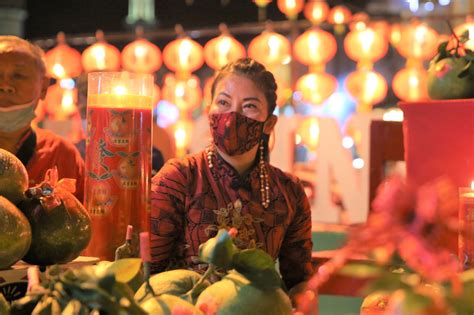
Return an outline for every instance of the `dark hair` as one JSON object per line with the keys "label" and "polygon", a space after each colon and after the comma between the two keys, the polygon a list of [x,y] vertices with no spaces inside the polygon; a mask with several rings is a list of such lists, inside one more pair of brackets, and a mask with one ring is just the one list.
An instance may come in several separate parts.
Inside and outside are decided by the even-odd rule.
{"label": "dark hair", "polygon": [[215,89],[218,82],[226,76],[230,74],[235,74],[243,76],[251,80],[257,87],[261,89],[264,94],[268,104],[268,117],[272,114],[276,106],[277,94],[276,96],[277,85],[274,77],[272,73],[266,69],[263,65],[251,58],[242,58],[226,65],[218,71],[217,75],[215,78],[211,87],[211,96],[214,98]]}

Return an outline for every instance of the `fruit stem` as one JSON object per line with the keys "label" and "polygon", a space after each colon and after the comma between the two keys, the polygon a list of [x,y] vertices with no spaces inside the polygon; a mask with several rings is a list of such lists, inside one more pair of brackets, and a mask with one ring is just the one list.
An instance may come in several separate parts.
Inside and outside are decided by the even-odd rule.
{"label": "fruit stem", "polygon": [[460,56],[458,52],[459,52],[459,50],[461,42],[459,38],[456,34],[450,22],[448,20],[447,22],[448,26],[452,34],[456,41],[456,46],[454,54],[456,58],[459,58]]}
{"label": "fruit stem", "polygon": [[200,288],[200,287],[204,282],[208,278],[214,273],[215,268],[213,264],[209,264],[209,266],[207,270],[195,284],[185,295],[188,296],[193,297],[194,292]]}
{"label": "fruit stem", "polygon": [[[147,293],[151,293],[153,297],[156,297],[156,295],[150,283],[150,273],[151,275],[150,268],[150,262],[145,261],[144,263],[143,261],[144,271],[145,281],[146,285],[146,289]],[[145,294],[144,297],[148,295],[149,294]]]}

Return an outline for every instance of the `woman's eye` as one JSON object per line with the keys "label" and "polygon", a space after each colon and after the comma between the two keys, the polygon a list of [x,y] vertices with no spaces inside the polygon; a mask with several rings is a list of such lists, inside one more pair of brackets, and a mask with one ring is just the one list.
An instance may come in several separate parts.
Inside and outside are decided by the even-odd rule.
{"label": "woman's eye", "polygon": [[218,100],[217,103],[218,105],[223,106],[227,106],[228,102],[224,100]]}
{"label": "woman's eye", "polygon": [[257,109],[257,106],[251,103],[247,103],[249,104],[245,104],[244,107],[244,108],[249,109]]}
{"label": "woman's eye", "polygon": [[23,79],[27,77],[27,76],[21,73],[15,73],[12,75],[14,79]]}

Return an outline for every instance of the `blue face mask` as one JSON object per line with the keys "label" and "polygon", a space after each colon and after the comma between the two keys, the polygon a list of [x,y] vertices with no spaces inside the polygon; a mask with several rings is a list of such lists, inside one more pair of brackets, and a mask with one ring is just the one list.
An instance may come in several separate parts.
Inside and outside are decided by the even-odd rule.
{"label": "blue face mask", "polygon": [[29,103],[22,104],[4,108],[5,107],[0,107],[0,132],[12,132],[17,131],[25,127],[30,124],[32,120],[36,117],[35,112],[35,106],[37,99]]}

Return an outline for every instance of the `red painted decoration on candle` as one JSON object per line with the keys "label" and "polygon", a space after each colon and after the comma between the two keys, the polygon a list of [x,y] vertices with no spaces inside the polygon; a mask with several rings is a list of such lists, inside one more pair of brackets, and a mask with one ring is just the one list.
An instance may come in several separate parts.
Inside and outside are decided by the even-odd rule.
{"label": "red painted decoration on candle", "polygon": [[140,254],[143,261],[144,262],[151,262],[150,245],[149,237],[149,233],[147,232],[144,232],[140,233]]}

